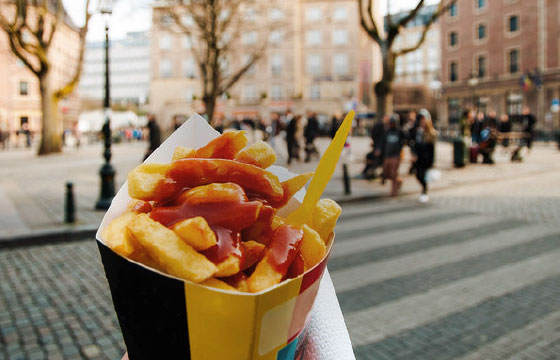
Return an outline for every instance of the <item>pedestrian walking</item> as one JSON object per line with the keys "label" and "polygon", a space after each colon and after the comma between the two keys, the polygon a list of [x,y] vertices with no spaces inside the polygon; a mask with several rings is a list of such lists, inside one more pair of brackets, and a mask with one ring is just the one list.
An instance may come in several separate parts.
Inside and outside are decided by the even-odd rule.
{"label": "pedestrian walking", "polygon": [[286,138],[288,157],[287,163],[290,165],[293,158],[299,160],[299,146],[297,136],[298,129],[301,123],[301,115],[296,115],[291,118],[286,129]]}
{"label": "pedestrian walking", "polygon": [[[406,140],[406,142],[411,152],[411,155],[414,156],[415,152],[414,148],[416,130],[418,125],[417,113],[413,110],[408,113],[406,124],[405,122],[403,130]],[[410,175],[415,174],[416,169],[415,168],[415,163],[412,161],[410,167],[408,171]]]}
{"label": "pedestrian walking", "polygon": [[313,156],[319,157],[319,153],[316,148],[314,142],[319,133],[319,124],[316,113],[309,113],[307,120],[307,124],[306,124],[304,132],[305,142],[305,151],[306,153],[305,162],[309,162]]}
{"label": "pedestrian walking", "polygon": [[436,130],[434,129],[430,113],[425,109],[421,109],[419,112],[419,124],[415,136],[415,155],[413,159],[416,165],[416,177],[422,187],[422,191],[418,201],[425,203],[429,200],[428,193],[428,186],[427,177],[428,171],[432,168],[434,161],[434,153],[437,134]]}
{"label": "pedestrian walking", "polygon": [[498,129],[499,131],[502,135],[502,141],[501,143],[504,148],[507,148],[509,145],[509,134],[511,131],[512,127],[511,122],[508,115],[506,114],[502,114],[500,118],[500,121]]}
{"label": "pedestrian walking", "polygon": [[523,109],[521,122],[523,127],[523,131],[525,134],[526,144],[528,149],[530,150],[532,149],[532,145],[534,138],[534,126],[536,123],[536,118],[531,112],[530,108],[527,106]]}
{"label": "pedestrian walking", "polygon": [[387,179],[391,181],[391,190],[390,194],[393,198],[398,194],[402,181],[399,175],[399,170],[401,158],[401,152],[405,143],[405,138],[403,133],[399,128],[399,119],[396,113],[389,118],[389,122],[387,130],[385,132],[383,144],[383,154],[384,158],[383,163],[383,180]]}
{"label": "pedestrian walking", "polygon": [[337,112],[337,113],[334,114],[331,120],[329,132],[329,136],[332,138],[334,138],[338,129],[342,123],[342,118],[341,114]]}
{"label": "pedestrian walking", "polygon": [[158,148],[161,143],[161,137],[159,125],[157,124],[156,119],[154,115],[149,115],[148,120],[147,128],[149,132],[148,136],[149,142],[149,146],[147,151],[144,157],[144,161]]}

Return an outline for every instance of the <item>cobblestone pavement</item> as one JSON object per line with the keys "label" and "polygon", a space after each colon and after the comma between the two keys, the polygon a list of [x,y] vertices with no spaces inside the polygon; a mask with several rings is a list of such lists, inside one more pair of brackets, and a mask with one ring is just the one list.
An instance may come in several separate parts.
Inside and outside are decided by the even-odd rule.
{"label": "cobblestone pavement", "polygon": [[[36,231],[98,225],[104,213],[93,209],[99,193],[99,169],[102,163],[100,143],[78,149],[67,149],[63,154],[37,158],[31,150],[19,149],[0,152],[0,238]],[[508,205],[514,218],[527,209],[543,208],[551,209],[555,202],[546,199],[549,188],[558,183],[557,178],[552,179],[546,175],[555,172],[560,175],[560,154],[553,145],[538,144],[524,163],[509,163],[508,156],[499,149],[496,155],[496,166],[489,166],[480,164],[470,165],[462,169],[453,169],[451,165],[452,150],[449,144],[439,142],[435,166],[443,172],[442,179],[430,185],[433,190],[451,189],[446,198],[450,205],[478,211],[482,209],[491,213],[497,210],[492,208],[495,204],[495,198],[504,194],[504,188],[500,184],[504,181],[521,178],[525,179],[525,190],[530,189],[535,197],[528,198],[517,194],[511,194]],[[113,145],[113,164],[117,172],[116,183],[119,187],[124,182],[127,173],[141,161],[146,146],[145,142]],[[370,150],[370,139],[363,138],[351,138],[350,175],[361,174],[365,154]],[[379,182],[354,179],[352,183],[352,196],[386,196],[389,190],[388,185],[382,186]],[[63,224],[65,184],[68,180],[74,182],[77,223],[71,226]],[[340,165],[326,190],[327,196],[339,199],[344,198]],[[414,177],[409,175],[404,176],[409,165],[406,158],[401,168],[404,178],[402,193],[419,193],[419,186]],[[469,200],[473,191],[467,186],[461,193],[454,190],[458,185],[481,184],[488,184],[483,188],[478,188],[484,195],[484,199]],[[317,159],[310,163],[295,163],[290,168],[293,172],[301,173],[314,170]],[[548,211],[549,216],[543,216],[540,210],[533,218],[551,223],[558,220],[560,213]],[[279,164],[285,164],[284,147],[278,146]],[[318,149],[323,150],[328,144],[328,139],[317,139]]]}
{"label": "cobblestone pavement", "polygon": [[[337,229],[337,239],[329,265],[332,277],[358,359],[527,359],[550,360],[560,358],[560,230],[554,220],[542,219],[548,212],[560,213],[560,188],[556,186],[558,174],[547,172],[539,175],[518,177],[489,187],[490,182],[434,192],[430,204],[421,205],[411,198],[347,205]],[[94,240],[83,242],[6,250],[0,253],[0,359],[120,359],[124,349]],[[516,200],[521,209],[511,210],[511,198],[531,201]],[[484,190],[494,193],[492,201],[487,199]]]}

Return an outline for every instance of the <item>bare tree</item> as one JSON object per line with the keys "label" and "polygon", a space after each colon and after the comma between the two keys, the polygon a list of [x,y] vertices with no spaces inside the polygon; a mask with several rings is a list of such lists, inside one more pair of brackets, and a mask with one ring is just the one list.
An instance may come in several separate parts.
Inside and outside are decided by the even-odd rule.
{"label": "bare tree", "polygon": [[420,48],[432,24],[454,4],[458,0],[441,0],[436,10],[424,24],[422,33],[418,41],[410,47],[397,50],[393,49],[397,37],[400,33],[402,29],[416,17],[425,4],[425,0],[417,0],[416,6],[408,12],[408,14],[397,21],[393,23],[391,15],[387,15],[386,34],[380,31],[384,24],[377,24],[373,15],[372,6],[373,0],[358,0],[358,8],[361,25],[372,40],[379,45],[382,57],[382,79],[375,84],[374,89],[377,105],[377,113],[380,118],[387,114],[392,112],[393,102],[393,85],[395,70],[396,59],[400,56],[414,51]]}
{"label": "bare tree", "polygon": [[88,11],[90,0],[86,0],[85,15],[85,25],[78,29],[79,39],[79,49],[78,62],[72,78],[59,89],[54,89],[51,76],[53,65],[48,56],[57,30],[68,16],[65,10],[61,0],[9,0],[2,2],[0,10],[0,27],[7,35],[11,51],[38,79],[40,88],[42,119],[42,136],[38,154],[43,155],[62,151],[62,120],[59,113],[59,102],[73,92],[78,83],[81,74],[84,52],[86,35],[91,14]]}
{"label": "bare tree", "polygon": [[[173,18],[177,31],[187,35],[192,45],[192,53],[199,69],[202,93],[201,97],[206,109],[206,114],[210,123],[213,118],[218,97],[230,90],[265,53],[268,37],[268,28],[259,28],[244,18],[244,11],[252,11],[254,17],[270,4],[260,4],[263,8],[259,12],[258,1],[250,0],[193,0],[187,1],[175,0],[165,9],[165,13]],[[243,48],[243,53],[248,59],[234,70],[232,67],[232,59],[239,54],[239,40],[243,33],[253,32],[260,34],[260,40],[252,46]],[[189,19],[188,23],[185,19]]]}

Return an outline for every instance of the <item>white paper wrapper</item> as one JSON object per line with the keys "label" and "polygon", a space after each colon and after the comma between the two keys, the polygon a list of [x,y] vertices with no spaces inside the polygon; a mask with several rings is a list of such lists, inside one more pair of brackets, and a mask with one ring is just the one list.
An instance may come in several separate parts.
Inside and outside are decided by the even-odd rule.
{"label": "white paper wrapper", "polygon": [[[311,339],[313,344],[313,359],[355,359],[349,337],[331,279],[327,269],[323,276],[315,303],[313,308],[308,326]],[[176,146],[183,146],[198,149],[220,135],[217,131],[212,128],[203,117],[195,113],[178,129],[168,138],[146,159],[145,163],[170,163]],[[128,194],[128,184],[126,181],[116,195],[103,219],[96,235],[98,241],[105,243],[101,235],[104,228],[114,219],[123,213],[131,199]],[[303,200],[305,192],[303,188],[294,197],[279,213],[287,214],[294,210]],[[297,175],[290,172],[285,168],[278,166],[271,166],[267,170],[276,175],[282,182]]]}

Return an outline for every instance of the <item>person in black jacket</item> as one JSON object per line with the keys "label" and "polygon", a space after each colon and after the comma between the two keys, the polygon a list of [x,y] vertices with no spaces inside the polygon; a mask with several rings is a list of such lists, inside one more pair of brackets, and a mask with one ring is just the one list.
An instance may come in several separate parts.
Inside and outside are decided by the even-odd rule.
{"label": "person in black jacket", "polygon": [[522,120],[523,130],[525,134],[527,149],[531,150],[534,137],[534,127],[536,123],[536,117],[531,113],[530,108],[526,106],[523,110],[522,116]]}
{"label": "person in black jacket", "polygon": [[311,156],[315,155],[319,159],[319,153],[314,144],[315,139],[319,134],[319,122],[317,118],[317,114],[310,112],[307,119],[307,124],[304,130],[305,144],[305,151],[306,153],[305,162],[309,162],[311,160]]}
{"label": "person in black jacket", "polygon": [[392,183],[390,195],[393,197],[397,196],[399,190],[402,183],[399,173],[401,154],[402,149],[406,141],[403,133],[399,127],[399,114],[395,114],[389,118],[389,125],[385,132],[383,143],[383,180],[388,179]]}
{"label": "person in black jacket", "polygon": [[144,157],[144,161],[158,148],[161,143],[161,138],[160,129],[157,123],[156,124],[156,119],[154,115],[149,115],[147,127],[149,131],[149,147]]}
{"label": "person in black jacket", "polygon": [[434,165],[434,156],[435,144],[437,133],[433,126],[430,114],[427,110],[423,109],[419,111],[419,124],[415,136],[416,137],[414,146],[415,148],[415,152],[414,161],[416,165],[416,177],[423,188],[419,200],[424,203],[429,200],[428,194],[428,188],[426,176],[429,169]]}

